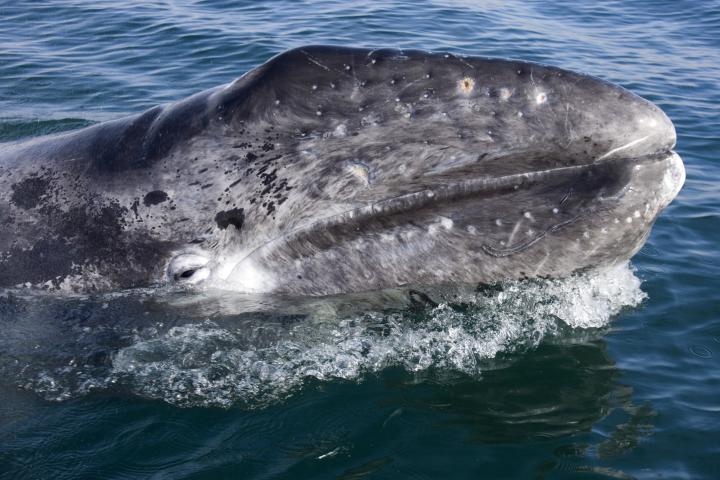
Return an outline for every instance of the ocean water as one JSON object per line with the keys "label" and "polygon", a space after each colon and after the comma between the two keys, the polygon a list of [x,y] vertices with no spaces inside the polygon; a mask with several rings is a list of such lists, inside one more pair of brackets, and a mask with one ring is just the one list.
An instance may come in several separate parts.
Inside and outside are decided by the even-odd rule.
{"label": "ocean water", "polygon": [[309,44],[413,48],[533,60],[591,74],[618,83],[660,105],[674,122],[687,172],[686,186],[657,222],[647,244],[627,265],[555,281],[525,281],[479,290],[464,286],[431,288],[409,300],[406,291],[299,301],[180,290],[140,290],[102,295],[54,297],[20,290],[0,292],[0,479],[179,478],[622,478],[717,479],[720,471],[720,1],[564,2],[511,1],[377,2],[297,1],[89,2],[57,0],[52,2],[0,2],[0,142],[73,129],[129,114],[228,82],[286,48]]}

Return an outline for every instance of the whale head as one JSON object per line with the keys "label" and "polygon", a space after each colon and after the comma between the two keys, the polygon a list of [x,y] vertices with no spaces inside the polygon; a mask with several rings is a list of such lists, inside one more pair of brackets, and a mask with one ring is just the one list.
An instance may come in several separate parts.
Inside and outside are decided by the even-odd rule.
{"label": "whale head", "polygon": [[62,167],[82,177],[78,190],[90,190],[116,203],[122,222],[116,233],[123,252],[138,249],[153,253],[124,262],[112,259],[93,271],[124,286],[155,282],[216,285],[245,292],[318,295],[371,290],[410,284],[471,283],[530,277],[561,277],[589,267],[625,262],[643,245],[658,214],[676,196],[684,180],[683,164],[673,149],[677,137],[671,120],[655,105],[618,86],[590,76],[534,63],[419,51],[308,46],[282,53],[230,84],[133,118],[99,126],[18,150],[27,158],[30,153],[66,158]]}

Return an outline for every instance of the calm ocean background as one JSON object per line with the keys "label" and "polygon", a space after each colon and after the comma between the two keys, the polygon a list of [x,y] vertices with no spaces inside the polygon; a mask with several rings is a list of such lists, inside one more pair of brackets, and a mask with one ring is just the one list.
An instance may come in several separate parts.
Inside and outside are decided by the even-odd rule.
{"label": "calm ocean background", "polygon": [[531,60],[585,72],[619,84],[658,104],[674,121],[687,174],[686,186],[657,222],[647,244],[629,266],[558,282],[525,282],[486,292],[430,292],[442,305],[387,308],[366,299],[345,298],[288,305],[212,292],[141,291],[92,297],[43,297],[16,291],[0,292],[0,479],[210,478],[621,478],[718,479],[720,471],[720,1],[399,1],[391,2],[283,1],[53,2],[0,1],[0,142],[77,128],[139,111],[230,81],[283,50],[305,44],[414,48]]}

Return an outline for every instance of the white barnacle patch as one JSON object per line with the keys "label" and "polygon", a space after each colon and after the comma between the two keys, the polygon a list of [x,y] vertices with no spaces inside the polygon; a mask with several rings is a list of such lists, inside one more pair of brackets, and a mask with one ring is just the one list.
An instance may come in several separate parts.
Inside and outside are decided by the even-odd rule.
{"label": "white barnacle patch", "polygon": [[541,91],[536,94],[535,99],[536,104],[540,105],[545,103],[546,102],[548,98],[546,93]]}
{"label": "white barnacle patch", "polygon": [[347,128],[345,124],[339,124],[334,130],[332,134],[334,137],[338,138],[342,138],[346,136],[347,134]]}
{"label": "white barnacle patch", "polygon": [[357,161],[352,161],[347,164],[346,168],[348,172],[359,180],[367,187],[369,187],[371,183],[370,169],[367,165],[361,162]]}
{"label": "white barnacle patch", "polygon": [[527,211],[523,213],[523,216],[528,219],[532,221],[534,221],[534,218],[530,211]]}
{"label": "white barnacle patch", "polygon": [[553,208],[552,210],[553,214],[557,214],[559,213],[559,209],[557,208]]}
{"label": "white barnacle patch", "polygon": [[505,87],[504,87],[500,89],[499,93],[499,97],[501,101],[508,101],[513,94],[513,91]]}
{"label": "white barnacle patch", "polygon": [[633,220],[632,217],[627,217],[626,219],[626,223],[632,223]]}
{"label": "white barnacle patch", "polygon": [[318,116],[322,116],[323,114],[322,110],[318,109],[316,112],[317,117]]}
{"label": "white barnacle patch", "polygon": [[641,214],[637,209],[635,212],[634,210],[634,214],[633,214],[635,218],[640,218]]}
{"label": "white barnacle patch", "polygon": [[317,90],[318,86],[315,84],[314,83],[311,87],[312,90]]}
{"label": "white barnacle patch", "polygon": [[496,218],[495,223],[497,226],[502,226],[503,223],[501,219],[497,219]]}
{"label": "white barnacle patch", "polygon": [[472,235],[476,235],[477,234],[477,230],[475,226],[471,225],[470,225],[466,228],[468,232],[469,233]]}
{"label": "white barnacle patch", "polygon": [[440,216],[442,217],[438,217],[438,221],[429,225],[428,228],[428,234],[434,235],[438,233],[441,229],[445,230],[449,230],[453,228],[454,222],[449,218]]}
{"label": "white barnacle patch", "polygon": [[475,80],[470,77],[464,77],[459,81],[458,86],[461,93],[467,95],[471,93],[474,89],[475,84]]}

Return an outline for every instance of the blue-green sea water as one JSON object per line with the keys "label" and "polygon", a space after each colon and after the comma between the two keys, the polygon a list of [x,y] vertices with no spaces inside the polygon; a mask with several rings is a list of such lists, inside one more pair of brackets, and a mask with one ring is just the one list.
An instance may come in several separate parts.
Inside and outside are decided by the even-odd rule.
{"label": "blue-green sea water", "polygon": [[720,1],[707,1],[355,1],[57,1],[49,2],[0,2],[0,142],[77,128],[132,113],[228,82],[285,49],[306,44],[415,48],[531,60],[584,72],[615,82],[657,103],[674,120],[687,173],[685,188],[659,219],[647,243],[629,265],[557,281],[527,281],[477,291],[462,286],[426,291],[431,301],[402,302],[404,292],[290,302],[207,291],[148,290],[86,296],[48,296],[18,290],[0,292],[0,479],[426,478],[617,478],[720,479]]}

